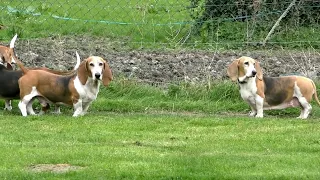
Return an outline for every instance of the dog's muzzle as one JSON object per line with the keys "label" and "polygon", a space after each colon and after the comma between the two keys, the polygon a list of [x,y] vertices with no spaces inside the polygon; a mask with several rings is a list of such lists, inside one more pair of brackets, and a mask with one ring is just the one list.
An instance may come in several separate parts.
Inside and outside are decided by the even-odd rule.
{"label": "dog's muzzle", "polygon": [[248,77],[250,78],[255,77],[257,73],[256,71],[252,71],[251,76]]}
{"label": "dog's muzzle", "polygon": [[99,73],[95,73],[95,78],[99,80],[100,80],[101,76],[101,74]]}

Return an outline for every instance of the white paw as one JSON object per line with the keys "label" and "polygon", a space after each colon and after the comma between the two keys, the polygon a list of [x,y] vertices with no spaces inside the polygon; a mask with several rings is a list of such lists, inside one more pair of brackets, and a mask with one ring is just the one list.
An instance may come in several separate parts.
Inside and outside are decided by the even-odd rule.
{"label": "white paw", "polygon": [[254,117],[256,114],[256,112],[252,111],[250,111],[249,114],[250,117]]}
{"label": "white paw", "polygon": [[302,116],[298,116],[300,117],[297,117],[297,119],[307,119],[307,117]]}
{"label": "white paw", "polygon": [[263,114],[258,114],[254,117],[259,118],[263,118]]}
{"label": "white paw", "polygon": [[12,110],[12,106],[7,106],[3,109],[6,110],[11,111]]}

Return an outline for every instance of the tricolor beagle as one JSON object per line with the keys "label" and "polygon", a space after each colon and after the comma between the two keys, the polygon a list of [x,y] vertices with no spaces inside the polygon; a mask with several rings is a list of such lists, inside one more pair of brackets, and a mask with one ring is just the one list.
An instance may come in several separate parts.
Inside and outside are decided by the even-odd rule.
{"label": "tricolor beagle", "polygon": [[84,115],[88,109],[89,105],[96,99],[99,91],[100,81],[102,81],[104,86],[108,86],[108,85],[112,79],[112,74],[107,62],[100,57],[96,56],[91,56],[81,63],[76,73],[69,75],[59,75],[39,70],[28,70],[18,61],[18,65],[22,70],[24,74],[19,80],[20,94],[20,101],[18,105],[23,116],[27,116],[27,113],[34,114],[32,110],[32,102],[35,97],[45,100],[47,102],[55,104],[64,104],[74,106],[74,116]]}
{"label": "tricolor beagle", "polygon": [[12,64],[15,64],[17,59],[17,58],[14,51],[14,44],[17,38],[17,33],[12,39],[9,46],[10,47],[6,46],[0,45],[0,63],[1,61],[4,65],[6,62],[6,67],[8,68],[12,68]]}
{"label": "tricolor beagle", "polygon": [[[8,69],[0,62],[0,85],[1,83],[0,90],[0,98],[6,99],[5,100],[5,106],[4,110],[9,110],[9,112],[12,108],[11,101],[13,99],[19,99],[20,97],[20,92],[18,82],[19,78],[22,77],[23,74],[21,70],[15,71]],[[57,74],[61,74],[65,75],[74,73],[77,68],[78,70],[78,68],[80,64],[80,58],[77,52],[76,53],[77,59],[77,63],[72,71],[57,71],[42,67],[40,68],[32,68],[35,69],[45,71]],[[45,106],[47,107],[43,107],[42,111],[48,110],[49,106]],[[56,112],[60,111],[59,107],[58,109],[57,107]],[[18,58],[17,60],[16,58],[17,62],[19,62]]]}
{"label": "tricolor beagle", "polygon": [[263,76],[262,71],[258,62],[251,58],[243,56],[230,64],[227,70],[228,75],[232,81],[238,81],[241,97],[247,102],[248,102],[252,110],[249,115],[257,117],[263,117],[263,110],[276,109],[283,109],[289,107],[300,107],[302,108],[300,116],[298,117],[303,119],[307,118],[312,108],[310,104],[313,94],[316,101],[320,106],[320,103],[317,96],[316,87],[314,83],[311,79],[305,77],[297,76],[268,77]]}

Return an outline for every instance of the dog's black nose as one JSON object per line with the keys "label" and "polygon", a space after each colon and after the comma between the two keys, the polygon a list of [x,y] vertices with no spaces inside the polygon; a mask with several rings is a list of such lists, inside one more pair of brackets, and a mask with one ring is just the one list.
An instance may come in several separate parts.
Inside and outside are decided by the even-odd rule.
{"label": "dog's black nose", "polygon": [[252,75],[254,76],[258,73],[256,71],[252,71]]}
{"label": "dog's black nose", "polygon": [[96,79],[100,79],[101,74],[99,73],[95,73],[95,75]]}

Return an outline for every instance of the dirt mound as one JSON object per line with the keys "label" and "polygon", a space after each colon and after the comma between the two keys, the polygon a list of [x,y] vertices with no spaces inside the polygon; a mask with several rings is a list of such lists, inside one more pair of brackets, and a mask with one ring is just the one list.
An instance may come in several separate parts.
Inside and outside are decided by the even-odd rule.
{"label": "dirt mound", "polygon": [[76,62],[75,51],[78,51],[82,59],[92,55],[101,56],[109,61],[111,67],[115,78],[119,77],[134,78],[148,82],[164,82],[164,83],[176,81],[203,82],[210,80],[221,79],[227,78],[226,73],[227,66],[235,59],[243,55],[250,56],[260,61],[265,74],[269,76],[276,76],[290,74],[301,74],[313,78],[317,77],[320,63],[320,55],[314,50],[297,52],[281,50],[282,51],[255,51],[223,52],[201,51],[189,51],[183,50],[170,52],[162,50],[148,51],[141,51],[125,49],[126,45],[122,43],[112,43],[108,38],[99,38],[83,36],[68,37],[60,37],[28,40],[18,39],[16,43],[16,52],[20,59],[29,67],[40,66],[45,66],[51,68],[64,70],[68,69],[72,69]]}

